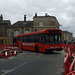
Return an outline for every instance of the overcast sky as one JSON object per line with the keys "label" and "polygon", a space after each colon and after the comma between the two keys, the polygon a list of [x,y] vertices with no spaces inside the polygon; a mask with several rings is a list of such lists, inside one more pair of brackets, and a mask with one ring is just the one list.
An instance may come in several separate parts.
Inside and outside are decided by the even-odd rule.
{"label": "overcast sky", "polygon": [[17,21],[23,21],[24,19],[24,14],[27,15],[27,20],[33,20],[33,16],[35,15],[35,12],[37,12],[37,15],[42,16],[44,16],[46,12],[47,13],[49,14],[47,15],[54,16],[55,16],[60,24],[61,25],[63,26],[59,27],[63,30],[66,30],[73,33],[74,37],[75,35],[75,0],[0,0],[0,14],[4,15],[3,16],[3,19],[6,20],[11,20],[11,22],[12,24],[16,22]]}

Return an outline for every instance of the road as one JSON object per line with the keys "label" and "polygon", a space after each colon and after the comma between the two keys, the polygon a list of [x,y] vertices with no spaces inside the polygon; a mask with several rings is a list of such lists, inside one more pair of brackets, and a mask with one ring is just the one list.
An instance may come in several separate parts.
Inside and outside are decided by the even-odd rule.
{"label": "road", "polygon": [[63,51],[57,52],[52,53],[54,54],[49,54],[39,53],[28,51],[22,51],[24,52],[19,54],[15,57],[16,56],[12,56],[7,59],[5,59],[1,58],[0,61],[0,75],[63,75],[61,74],[64,70],[63,65],[64,56]]}

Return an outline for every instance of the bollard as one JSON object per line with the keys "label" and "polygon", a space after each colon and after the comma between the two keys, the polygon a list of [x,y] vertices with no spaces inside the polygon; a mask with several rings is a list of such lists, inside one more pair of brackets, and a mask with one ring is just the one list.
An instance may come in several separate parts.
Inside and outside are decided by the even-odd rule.
{"label": "bollard", "polygon": [[67,51],[69,55],[70,59],[72,56],[72,49],[70,48],[68,48],[68,51]]}
{"label": "bollard", "polygon": [[[64,75],[71,75],[75,75],[75,54],[74,53],[75,49],[74,45],[70,44],[69,43],[67,50],[67,54],[64,59],[64,66],[65,68]],[[73,59],[72,63],[70,62],[72,57],[74,57],[74,61]],[[67,73],[68,73],[69,74],[67,74]]]}
{"label": "bollard", "polygon": [[8,54],[6,49],[5,54],[5,58],[8,58]]}
{"label": "bollard", "polygon": [[14,56],[16,56],[16,50],[14,50]]}
{"label": "bollard", "polygon": [[66,73],[69,72],[70,60],[70,59],[68,52],[65,58],[64,66],[65,68],[64,75],[68,74]]}
{"label": "bollard", "polygon": [[70,66],[69,71],[70,72],[74,71],[75,59],[74,57],[74,59]]}
{"label": "bollard", "polygon": [[68,75],[75,75],[75,71],[73,71],[67,74]]}
{"label": "bollard", "polygon": [[[66,54],[65,53],[64,64],[66,59]],[[63,66],[64,66],[64,65],[63,64]]]}

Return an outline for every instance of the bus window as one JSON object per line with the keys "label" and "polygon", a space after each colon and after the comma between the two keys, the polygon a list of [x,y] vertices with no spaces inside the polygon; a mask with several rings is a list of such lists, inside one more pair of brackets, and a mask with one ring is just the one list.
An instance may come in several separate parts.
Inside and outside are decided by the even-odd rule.
{"label": "bus window", "polygon": [[55,37],[54,36],[55,42],[54,40],[55,44],[63,43],[61,41],[61,35],[59,33],[58,35],[54,35]]}
{"label": "bus window", "polygon": [[34,42],[34,35],[31,35],[31,42]]}
{"label": "bus window", "polygon": [[22,36],[23,40],[22,41],[24,42],[24,35],[23,38]]}
{"label": "bus window", "polygon": [[46,44],[54,44],[54,35],[48,34],[46,36]]}
{"label": "bus window", "polygon": [[39,42],[39,35],[35,35],[34,38],[35,42]]}
{"label": "bus window", "polygon": [[20,37],[18,37],[17,40],[20,41],[21,41]]}
{"label": "bus window", "polygon": [[46,37],[41,37],[41,43],[44,44],[46,43],[45,38]]}
{"label": "bus window", "polygon": [[45,39],[46,40],[45,34],[40,34],[39,37],[39,42],[42,42],[40,43],[45,44],[46,43]]}
{"label": "bus window", "polygon": [[26,42],[26,36],[21,37],[23,38],[23,42]]}
{"label": "bus window", "polygon": [[21,36],[20,35],[17,39],[17,41],[19,41],[23,42],[23,37]]}
{"label": "bus window", "polygon": [[58,38],[58,43],[62,43],[61,39],[61,35],[59,33]]}
{"label": "bus window", "polygon": [[60,40],[61,36],[59,35],[48,34],[47,33],[46,37],[45,41],[46,39],[46,44],[56,44],[60,43],[61,39]]}
{"label": "bus window", "polygon": [[57,43],[57,35],[55,35],[55,41],[54,41],[56,45]]}
{"label": "bus window", "polygon": [[54,44],[54,35],[50,35],[49,38],[49,42],[52,44]]}
{"label": "bus window", "polygon": [[28,34],[26,37],[26,42],[30,42],[30,36]]}

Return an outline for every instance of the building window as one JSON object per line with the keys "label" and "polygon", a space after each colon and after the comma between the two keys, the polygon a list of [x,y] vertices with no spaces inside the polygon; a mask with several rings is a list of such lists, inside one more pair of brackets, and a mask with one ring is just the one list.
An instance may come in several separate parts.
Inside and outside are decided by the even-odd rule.
{"label": "building window", "polygon": [[41,27],[43,27],[43,22],[40,22],[39,25]]}
{"label": "building window", "polygon": [[25,29],[24,31],[24,35],[26,33],[28,33],[31,31],[29,29]]}
{"label": "building window", "polygon": [[20,32],[17,28],[14,32],[14,35],[15,37],[20,34]]}

